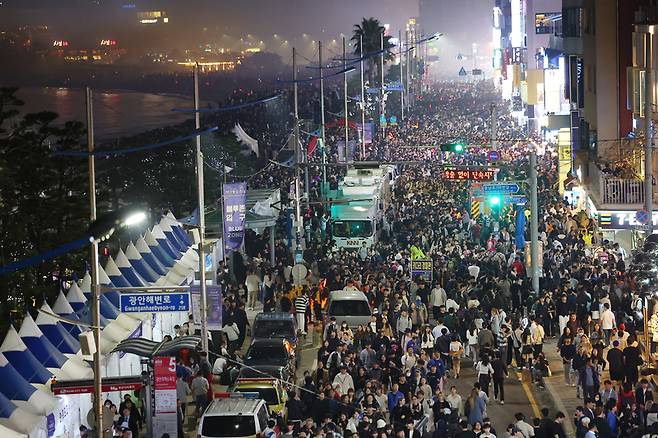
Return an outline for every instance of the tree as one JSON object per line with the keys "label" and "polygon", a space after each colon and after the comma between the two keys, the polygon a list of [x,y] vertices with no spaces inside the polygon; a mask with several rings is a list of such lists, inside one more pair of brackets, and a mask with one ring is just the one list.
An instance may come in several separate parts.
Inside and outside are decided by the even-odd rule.
{"label": "tree", "polygon": [[[354,54],[360,56],[367,56],[371,53],[381,51],[381,34],[386,30],[380,23],[378,19],[364,17],[360,23],[354,25],[353,35],[351,39],[355,46]],[[370,56],[367,61],[368,67],[368,78],[371,86],[380,80],[375,80],[375,71],[377,74],[377,78],[381,78],[380,63],[380,57],[378,56]],[[384,35],[384,63],[395,59],[395,55],[391,50],[394,46],[390,41],[391,37]],[[361,47],[361,36],[363,41],[363,47]]]}
{"label": "tree", "polygon": [[[65,243],[81,238],[88,224],[88,211],[86,191],[87,172],[85,160],[52,156],[54,150],[82,150],[85,131],[84,126],[78,122],[57,123],[57,114],[50,112],[42,112],[20,116],[18,110],[23,103],[15,96],[16,88],[1,88],[0,93],[0,242],[0,265],[4,265],[47,251]],[[31,297],[54,296],[58,291],[58,280],[74,269],[80,271],[86,255],[83,249],[0,278],[0,304],[6,306],[4,310],[21,308]]]}

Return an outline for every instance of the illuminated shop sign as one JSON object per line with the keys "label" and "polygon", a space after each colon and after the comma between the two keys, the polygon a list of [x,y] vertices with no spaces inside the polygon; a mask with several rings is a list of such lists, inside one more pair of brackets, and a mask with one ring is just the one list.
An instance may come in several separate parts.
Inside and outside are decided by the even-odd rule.
{"label": "illuminated shop sign", "polygon": [[[602,229],[613,230],[634,229],[639,229],[642,225],[636,219],[636,211],[599,211],[598,213],[599,223],[599,227]],[[653,212],[652,219],[654,227],[658,226],[658,212]]]}

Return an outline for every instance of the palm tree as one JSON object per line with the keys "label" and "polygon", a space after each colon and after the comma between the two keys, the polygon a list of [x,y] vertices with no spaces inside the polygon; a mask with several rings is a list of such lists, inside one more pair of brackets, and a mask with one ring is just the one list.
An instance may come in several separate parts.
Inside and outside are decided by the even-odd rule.
{"label": "palm tree", "polygon": [[[355,24],[351,41],[353,41],[355,49],[354,54],[360,56],[381,50],[381,35],[385,29],[376,18],[366,18],[364,17],[360,24]],[[368,78],[372,87],[374,84],[374,73],[377,72],[377,78],[381,78],[380,64],[380,60],[379,56],[372,56],[367,60],[368,66]],[[384,62],[390,61],[395,59],[395,55],[390,49],[394,47],[390,40],[391,36],[384,36],[384,49],[389,51],[384,52]],[[361,37],[363,37],[363,49],[361,46]]]}

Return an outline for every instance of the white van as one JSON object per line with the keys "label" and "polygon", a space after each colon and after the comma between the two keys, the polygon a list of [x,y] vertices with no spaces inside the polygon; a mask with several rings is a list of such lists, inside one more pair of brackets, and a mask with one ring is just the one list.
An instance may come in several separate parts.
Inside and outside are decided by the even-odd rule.
{"label": "white van", "polygon": [[336,291],[332,291],[329,296],[327,310],[327,318],[335,317],[336,323],[341,324],[344,320],[351,327],[356,327],[367,324],[370,320],[372,312],[366,296],[363,292],[356,290],[340,290]]}
{"label": "white van", "polygon": [[[218,395],[208,407],[201,418],[198,428],[197,438],[254,438],[260,435],[266,429],[269,415],[265,400],[251,397],[251,393],[225,393]],[[254,397],[259,397],[257,392]]]}

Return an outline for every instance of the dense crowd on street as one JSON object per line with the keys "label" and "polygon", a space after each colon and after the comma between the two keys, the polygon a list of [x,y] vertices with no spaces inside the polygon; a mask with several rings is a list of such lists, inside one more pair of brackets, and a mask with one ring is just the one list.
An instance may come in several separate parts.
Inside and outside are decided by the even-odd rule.
{"label": "dense crowd on street", "polygon": [[[627,274],[628,257],[623,247],[602,239],[594,221],[585,211],[573,209],[556,191],[556,156],[552,146],[517,124],[489,84],[483,83],[440,83],[425,92],[408,118],[366,148],[366,159],[419,160],[425,164],[402,166],[379,238],[374,247],[352,251],[336,248],[331,239],[330,209],[317,202],[303,212],[309,241],[303,258],[310,271],[302,286],[292,286],[292,243],[283,223],[276,235],[276,265],[269,266],[267,235],[248,234],[244,256],[235,255],[230,267],[221,265],[217,278],[224,291],[224,320],[226,338],[217,349],[225,375],[238,365],[248,329],[246,310],[261,300],[264,310],[297,314],[302,334],[319,327],[322,339],[315,369],[300,370],[286,406],[287,418],[271,422],[264,436],[277,432],[286,437],[507,437],[566,437],[564,423],[573,422],[577,438],[640,437],[645,431],[658,430],[658,405],[653,405],[653,384],[638,373],[643,363],[637,314],[642,305],[633,277]],[[538,294],[532,287],[522,241],[529,240],[529,230],[516,230],[527,208],[507,205],[482,214],[478,219],[470,217],[468,189],[464,183],[442,180],[443,164],[486,164],[487,145],[492,133],[489,128],[492,106],[496,104],[497,142],[502,157],[498,179],[525,179],[531,149],[539,152],[539,237],[542,243],[543,274]],[[538,418],[528,418],[519,411],[510,424],[493,424],[486,410],[494,403],[505,405],[505,387],[519,373],[540,391],[547,377],[561,367],[565,382],[583,402],[574,413],[543,410]],[[374,314],[369,323],[352,330],[341,319],[324,321],[321,307],[323,291],[358,289],[366,295]],[[212,361],[203,356],[180,361],[201,411],[212,396]],[[279,187],[288,194],[292,175],[289,168],[275,168],[250,179],[250,187]],[[464,154],[447,156],[432,148],[404,148],[410,145],[425,146],[456,140],[472,145]],[[411,260],[419,255],[433,260],[433,278],[411,278]],[[548,363],[543,346],[550,339],[556,339],[546,348],[558,348],[562,363]],[[319,169],[311,171],[311,200],[319,200]],[[469,391],[457,391],[465,367],[474,378]],[[340,176],[330,167],[329,179],[334,181]]]}

